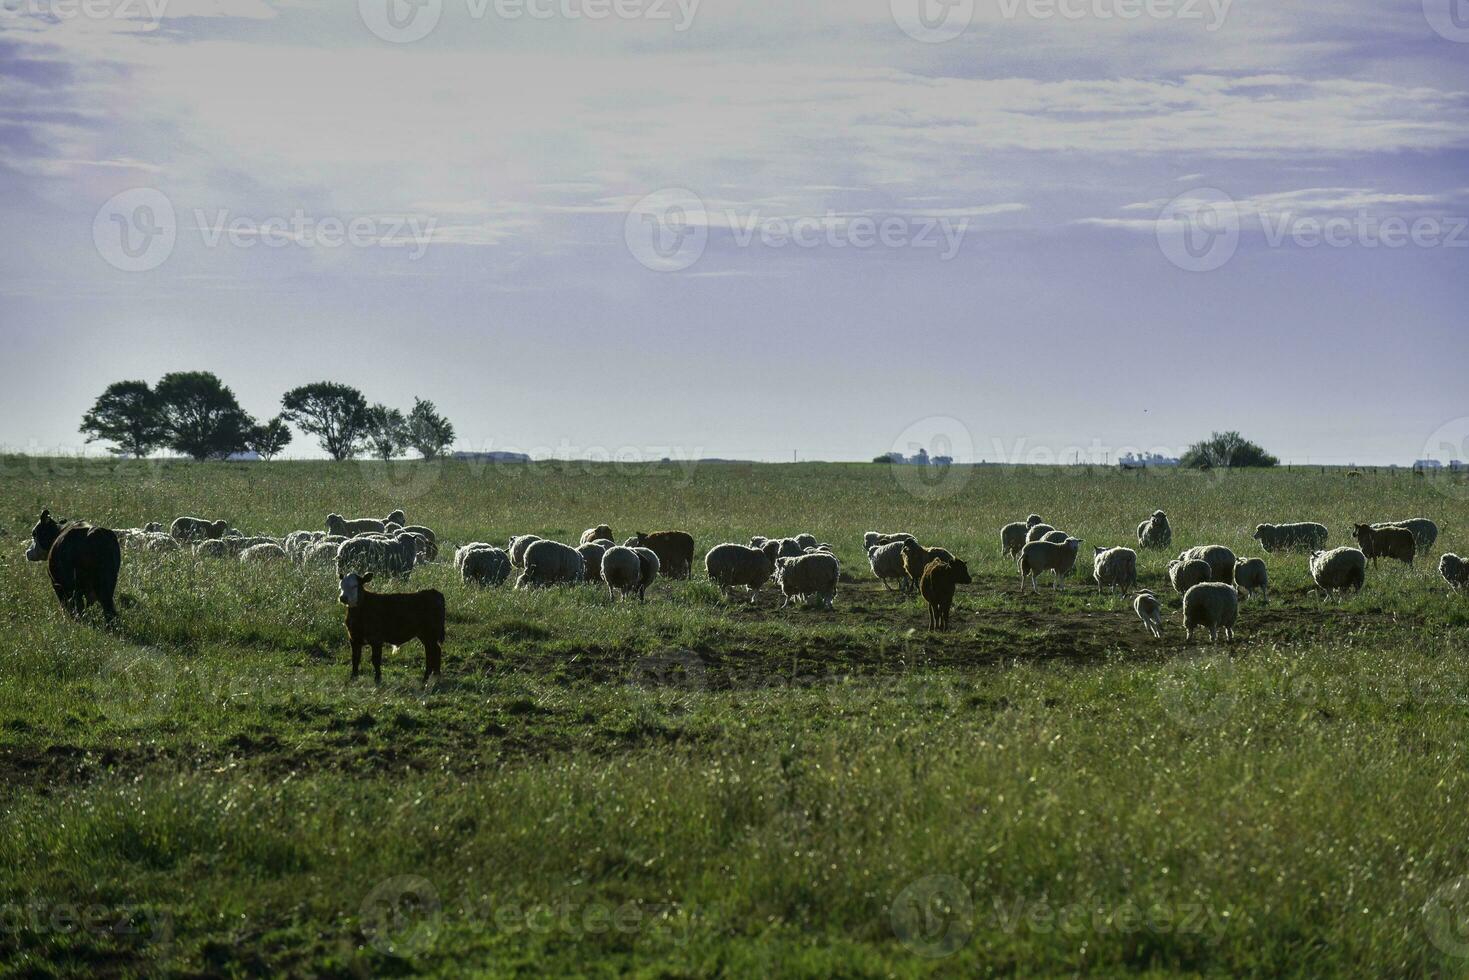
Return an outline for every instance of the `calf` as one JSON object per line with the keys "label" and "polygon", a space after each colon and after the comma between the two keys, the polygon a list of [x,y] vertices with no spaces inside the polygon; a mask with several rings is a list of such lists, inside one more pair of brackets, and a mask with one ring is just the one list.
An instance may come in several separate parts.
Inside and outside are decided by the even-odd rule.
{"label": "calf", "polygon": [[922,571],[919,585],[920,593],[929,604],[930,630],[947,630],[956,585],[973,583],[965,562],[958,560],[951,562],[935,558]]}
{"label": "calf", "polygon": [[1365,556],[1376,565],[1378,557],[1387,557],[1399,560],[1411,566],[1416,558],[1416,540],[1411,530],[1397,526],[1374,527],[1366,524],[1355,524],[1354,534]]}
{"label": "calf", "polygon": [[375,683],[381,684],[382,648],[384,644],[397,648],[415,639],[420,640],[425,648],[424,684],[433,676],[441,674],[441,646],[445,639],[446,608],[444,595],[435,589],[409,593],[381,594],[369,592],[364,586],[373,579],[372,573],[360,574],[352,573],[341,578],[339,602],[347,606],[346,625],[352,650],[352,679],[358,677],[363,646],[371,646]]}
{"label": "calf", "polygon": [[657,555],[663,573],[671,578],[690,578],[695,546],[694,538],[689,534],[681,531],[663,531],[650,534],[639,532],[625,542],[625,547],[646,547]]}
{"label": "calf", "polygon": [[44,509],[32,531],[32,544],[25,554],[28,561],[46,561],[53,589],[63,607],[74,616],[80,616],[89,603],[101,604],[106,622],[110,624],[117,618],[114,597],[121,564],[121,548],[115,531],[79,522],[57,521]]}

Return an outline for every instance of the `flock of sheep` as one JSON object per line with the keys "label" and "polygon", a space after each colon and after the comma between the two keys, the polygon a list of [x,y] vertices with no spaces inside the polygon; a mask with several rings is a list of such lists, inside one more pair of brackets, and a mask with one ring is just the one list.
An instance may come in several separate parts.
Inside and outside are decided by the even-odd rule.
{"label": "flock of sheep", "polygon": [[[200,557],[334,566],[338,575],[377,573],[405,579],[418,563],[438,560],[438,538],[432,528],[409,524],[401,509],[381,519],[327,516],[324,531],[296,531],[282,538],[244,536],[224,522],[181,516],[166,531],[158,524],[116,532],[125,548],[156,552],[190,548]],[[690,578],[695,558],[694,538],[684,531],[640,532],[618,544],[606,524],[588,529],[575,546],[531,535],[512,536],[504,548],[485,542],[468,543],[454,551],[453,566],[466,583],[495,587],[515,576],[516,589],[588,582],[605,585],[609,594],[644,598],[658,576]],[[747,544],[723,543],[704,554],[705,574],[728,594],[745,588],[752,604],[772,578],[786,605],[795,600],[831,609],[842,570],[833,548],[808,533],[786,538],[753,537]],[[1358,547],[1325,548],[1329,529],[1318,523],[1260,524],[1252,535],[1265,551],[1307,550],[1311,577],[1324,595],[1362,589],[1368,562],[1387,557],[1411,564],[1437,541],[1438,529],[1432,520],[1419,519],[1353,527]],[[1241,597],[1268,599],[1269,569],[1261,557],[1240,557],[1223,545],[1208,545],[1187,549],[1167,565],[1168,584],[1181,596],[1186,639],[1199,627],[1231,640]],[[972,583],[967,564],[944,548],[924,548],[912,533],[867,532],[864,546],[873,575],[887,588],[919,595],[928,603],[931,629],[947,629],[956,586]],[[1016,562],[1022,588],[1038,591],[1039,576],[1050,574],[1058,590],[1074,569],[1083,541],[1033,516],[1000,529],[1001,551]],[[1150,589],[1138,589],[1137,552],[1129,547],[1096,547],[1091,576],[1098,589],[1133,594],[1136,615],[1155,637],[1162,637],[1163,603]],[[1136,527],[1138,548],[1168,549],[1174,536],[1166,514],[1158,510]],[[1444,553],[1438,566],[1443,579],[1456,591],[1469,587],[1469,561]]]}

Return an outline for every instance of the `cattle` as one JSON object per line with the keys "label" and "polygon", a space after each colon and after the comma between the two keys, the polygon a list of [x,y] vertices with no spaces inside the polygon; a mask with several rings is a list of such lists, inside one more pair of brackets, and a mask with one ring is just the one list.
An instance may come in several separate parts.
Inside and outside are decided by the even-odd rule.
{"label": "cattle", "polygon": [[930,630],[948,630],[950,615],[956,585],[973,583],[965,562],[957,560],[950,562],[935,557],[922,571],[919,585],[920,593],[929,604]]}
{"label": "cattle", "polygon": [[692,535],[681,531],[663,531],[650,534],[638,532],[624,543],[626,547],[644,547],[653,551],[658,557],[663,574],[671,578],[690,578],[695,545]]}
{"label": "cattle", "polygon": [[441,672],[442,645],[446,638],[446,607],[444,594],[434,589],[410,593],[381,594],[368,591],[365,586],[372,581],[372,573],[359,574],[353,573],[341,578],[339,602],[347,607],[346,625],[352,652],[352,679],[359,675],[363,646],[371,646],[375,683],[381,685],[382,648],[385,643],[397,649],[416,638],[425,648],[424,684]]}
{"label": "cattle", "polygon": [[78,618],[89,604],[96,603],[102,607],[105,620],[109,625],[117,619],[114,597],[121,566],[121,547],[114,530],[83,523],[54,519],[48,510],[43,510],[32,532],[32,544],[25,556],[28,561],[46,561],[53,589],[64,609]]}

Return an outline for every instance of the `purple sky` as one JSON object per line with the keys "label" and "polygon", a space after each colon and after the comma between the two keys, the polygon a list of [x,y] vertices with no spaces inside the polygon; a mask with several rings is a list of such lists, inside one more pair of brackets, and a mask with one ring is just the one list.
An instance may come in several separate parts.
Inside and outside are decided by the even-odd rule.
{"label": "purple sky", "polygon": [[1469,19],[1450,17],[1452,0],[1283,4],[1275,0],[646,0],[277,0],[3,0],[0,24],[0,320],[10,372],[0,392],[0,445],[34,452],[79,448],[78,419],[107,382],[185,369],[215,370],[261,418],[275,413],[286,388],[328,377],[393,405],[428,396],[456,423],[461,449],[521,449],[539,456],[865,459],[892,448],[953,445],[956,458],[1021,462],[1156,449],[1174,453],[1213,429],[1236,428],[1289,460],[1409,462],[1446,441],[1469,454],[1469,329]]}

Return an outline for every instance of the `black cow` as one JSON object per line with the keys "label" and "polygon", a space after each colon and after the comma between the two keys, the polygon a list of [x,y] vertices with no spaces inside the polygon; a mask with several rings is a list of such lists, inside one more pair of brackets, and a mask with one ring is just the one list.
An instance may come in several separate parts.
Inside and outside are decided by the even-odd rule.
{"label": "black cow", "polygon": [[25,554],[28,561],[46,561],[53,588],[63,607],[76,617],[91,603],[101,604],[107,623],[112,623],[117,617],[114,598],[121,562],[121,549],[116,535],[112,530],[80,522],[58,521],[45,509],[32,531],[32,544]]}

